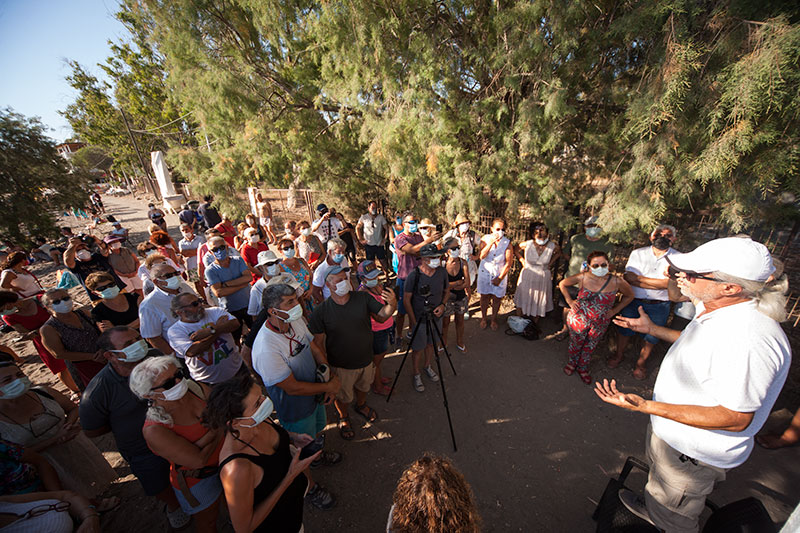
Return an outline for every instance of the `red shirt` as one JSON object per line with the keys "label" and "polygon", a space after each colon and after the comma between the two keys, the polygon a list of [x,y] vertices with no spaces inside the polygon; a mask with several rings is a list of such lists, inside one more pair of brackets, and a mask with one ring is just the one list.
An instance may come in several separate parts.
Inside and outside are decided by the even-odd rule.
{"label": "red shirt", "polygon": [[236,235],[236,231],[234,227],[232,222],[224,223],[226,222],[221,222],[215,227],[222,235],[222,236],[229,246],[235,247],[234,238]]}

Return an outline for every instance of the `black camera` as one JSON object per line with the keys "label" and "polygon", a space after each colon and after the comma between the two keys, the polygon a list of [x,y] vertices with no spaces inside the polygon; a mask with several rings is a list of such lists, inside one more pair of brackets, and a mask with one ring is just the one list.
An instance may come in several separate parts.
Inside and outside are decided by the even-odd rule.
{"label": "black camera", "polygon": [[428,284],[424,284],[419,286],[419,293],[421,297],[428,299],[431,295],[431,289],[429,285]]}

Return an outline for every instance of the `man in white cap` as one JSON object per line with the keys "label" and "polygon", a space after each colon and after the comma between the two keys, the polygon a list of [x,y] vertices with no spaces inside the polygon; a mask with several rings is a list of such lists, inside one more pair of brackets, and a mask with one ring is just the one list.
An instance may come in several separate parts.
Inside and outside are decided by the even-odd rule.
{"label": "man in white cap", "polygon": [[727,470],[743,464],[752,451],[755,434],[761,429],[785,381],[791,362],[790,344],[779,323],[786,317],[784,286],[767,282],[775,269],[767,247],[748,238],[731,237],[711,241],[686,254],[670,256],[668,260],[682,293],[697,303],[697,315],[682,332],[655,325],[640,307],[638,318],[616,317],[618,325],[674,343],[666,354],[656,381],[652,400],[618,391],[614,380],[596,384],[596,394],[607,403],[650,415],[646,444],[650,468],[644,501],[629,491],[620,491],[620,498],[631,511],[665,531],[698,531],[698,519],[716,482],[724,480]]}
{"label": "man in white cap", "polygon": [[[602,235],[602,230],[597,224],[598,216],[589,216],[584,222],[584,233],[576,234],[572,236],[567,244],[562,250],[563,257],[569,262],[564,278],[572,276],[581,272],[589,254],[594,251],[602,251],[611,259],[613,258],[614,246]],[[566,320],[570,307],[562,296],[558,301],[562,309],[562,315],[563,326],[561,330],[548,336],[547,340],[555,339],[560,341],[568,338],[568,329]],[[578,287],[568,287],[569,292],[573,299],[577,298]]]}
{"label": "man in white cap", "polygon": [[269,250],[258,253],[255,267],[262,276],[253,285],[250,292],[247,314],[254,318],[262,309],[261,303],[262,299],[262,294],[269,281],[280,273],[280,260],[272,250]]}

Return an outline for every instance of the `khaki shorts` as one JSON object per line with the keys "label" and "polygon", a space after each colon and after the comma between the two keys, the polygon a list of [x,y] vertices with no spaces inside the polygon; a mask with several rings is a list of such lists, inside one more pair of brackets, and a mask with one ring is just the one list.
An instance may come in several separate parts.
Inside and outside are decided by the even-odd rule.
{"label": "khaki shorts", "polygon": [[118,276],[121,281],[125,284],[125,290],[128,292],[133,292],[136,290],[142,290],[143,286],[143,280],[138,276],[134,275],[133,277],[129,278],[121,276]]}
{"label": "khaki shorts", "polygon": [[652,427],[648,425],[646,449],[650,465],[648,480],[645,490],[645,499],[648,513],[657,527],[666,531],[686,533],[699,531],[699,518],[704,508],[707,495],[711,493],[716,483],[723,481],[726,476],[726,470],[694,460],[688,459],[652,432]]}
{"label": "khaki shorts", "polygon": [[353,401],[354,397],[354,390],[362,392],[368,392],[373,382],[375,370],[374,364],[371,363],[365,367],[358,369],[345,369],[331,366],[331,370],[334,375],[338,376],[341,382],[341,387],[336,397],[336,399],[344,403],[349,403]]}

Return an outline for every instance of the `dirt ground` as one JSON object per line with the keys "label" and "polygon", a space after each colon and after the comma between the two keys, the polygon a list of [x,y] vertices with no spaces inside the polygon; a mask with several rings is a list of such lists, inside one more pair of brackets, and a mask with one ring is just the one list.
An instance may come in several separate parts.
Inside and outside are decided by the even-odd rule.
{"label": "dirt ground", "polygon": [[[328,446],[345,454],[342,464],[314,472],[315,478],[338,496],[337,508],[324,512],[306,506],[305,529],[309,532],[348,531],[363,532],[384,530],[394,488],[404,468],[427,451],[450,457],[472,485],[485,531],[592,531],[596,526],[590,517],[610,475],[616,475],[629,455],[644,459],[644,440],[648,418],[603,404],[577,376],[566,377],[561,370],[566,360],[567,342],[533,341],[505,335],[503,331],[479,330],[475,307],[465,329],[468,353],[450,353],[458,376],[454,375],[443,355],[441,364],[458,450],[453,451],[440,386],[425,380],[426,390],[422,395],[412,389],[410,361],[406,362],[391,401],[372,395],[368,403],[379,412],[380,421],[368,425],[355,414],[356,439],[343,442],[335,428],[333,410],[329,410]],[[800,447],[769,452],[757,446],[744,466],[732,470],[710,498],[720,506],[751,495],[761,499],[775,522],[783,523],[800,499]],[[113,439],[106,436],[95,441],[121,477],[107,492],[122,497],[121,508],[103,517],[103,531],[115,532],[167,531],[166,521],[157,502],[144,496],[137,482],[114,449]],[[624,389],[650,398],[663,348],[651,359],[651,376],[641,383],[631,377],[632,350],[621,367],[608,371],[603,363],[606,347],[602,342],[591,368],[594,379],[616,378]],[[146,199],[105,197],[106,208],[131,230],[133,243],[146,236]],[[783,427],[796,407],[798,363],[793,364],[792,379],[777,405],[767,427]],[[14,344],[19,353],[29,356],[24,368],[35,382],[54,381],[28,345]],[[393,378],[404,352],[390,354],[384,362],[384,374]],[[45,274],[44,284],[54,284],[53,268],[46,265],[33,265],[37,275]],[[546,334],[556,329],[557,318],[547,317],[542,324]],[[629,478],[631,486],[641,489],[646,478],[636,473]],[[166,216],[173,237],[178,237],[176,215]],[[220,530],[233,531],[225,517],[220,518]],[[0,342],[11,342],[13,334],[0,338]],[[77,225],[72,217],[66,224]]]}

